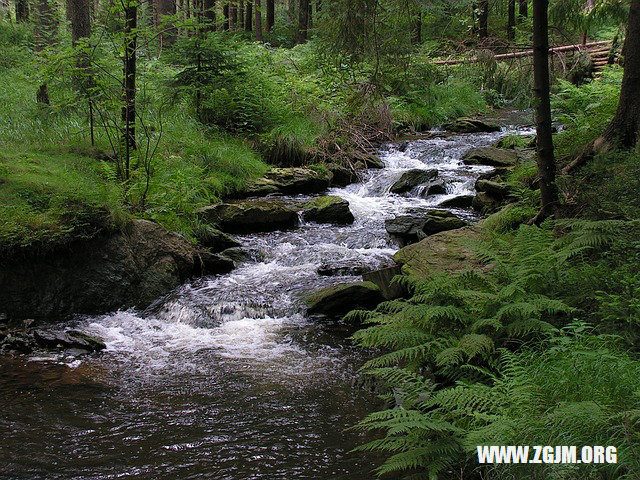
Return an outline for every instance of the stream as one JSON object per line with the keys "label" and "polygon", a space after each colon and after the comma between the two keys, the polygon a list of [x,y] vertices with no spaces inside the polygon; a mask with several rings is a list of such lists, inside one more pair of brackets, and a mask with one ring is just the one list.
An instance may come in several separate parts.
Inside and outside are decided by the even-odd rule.
{"label": "stream", "polygon": [[[0,479],[105,479],[322,480],[369,480],[377,459],[348,452],[367,438],[345,429],[380,406],[372,395],[351,385],[364,354],[349,343],[345,329],[305,317],[301,297],[324,286],[361,279],[356,276],[320,276],[316,271],[321,265],[346,264],[376,269],[387,265],[398,247],[385,231],[384,221],[412,209],[431,208],[447,198],[473,193],[476,177],[491,168],[464,166],[459,158],[470,148],[486,145],[511,132],[530,133],[515,126],[501,132],[445,136],[384,146],[379,153],[387,168],[368,171],[361,182],[327,192],[348,200],[356,221],[350,226],[303,224],[297,230],[236,237],[251,256],[229,274],[201,278],[182,286],[143,312],[130,310],[73,320],[74,327],[105,339],[108,348],[102,354],[80,357],[52,354],[0,358]],[[437,168],[447,184],[447,194],[420,198],[418,189],[405,196],[387,193],[391,185],[405,170]],[[450,209],[471,221],[478,219],[470,209]]]}

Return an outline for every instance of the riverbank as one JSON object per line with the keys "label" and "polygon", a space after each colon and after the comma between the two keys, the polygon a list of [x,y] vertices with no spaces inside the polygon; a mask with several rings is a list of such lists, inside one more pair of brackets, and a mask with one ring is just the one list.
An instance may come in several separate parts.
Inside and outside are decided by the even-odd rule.
{"label": "riverbank", "polygon": [[[476,176],[492,167],[463,164],[460,159],[469,147],[491,144],[505,132],[453,135],[388,146],[379,153],[386,168],[365,170],[358,182],[329,188],[326,194],[346,201],[354,222],[320,223],[299,218],[296,228],[266,232],[233,234],[246,254],[229,273],[190,280],[145,310],[114,311],[103,315],[79,316],[49,328],[77,330],[102,339],[107,347],[99,354],[79,356],[67,350],[38,351],[30,356],[5,356],[14,375],[2,384],[0,395],[15,397],[19,384],[41,385],[40,375],[45,375],[56,404],[83,418],[82,429],[93,431],[83,438],[67,435],[65,428],[53,433],[57,447],[46,454],[32,433],[50,423],[54,410],[46,407],[35,417],[17,403],[8,402],[9,428],[16,442],[31,441],[31,457],[37,452],[44,463],[33,467],[40,473],[56,477],[44,460],[55,458],[59,467],[62,458],[67,475],[108,475],[104,468],[64,454],[67,448],[88,448],[93,458],[103,458],[107,449],[115,454],[110,473],[136,468],[150,478],[162,478],[162,468],[148,459],[164,458],[183,476],[211,475],[235,478],[368,478],[372,458],[346,454],[366,438],[343,430],[375,407],[367,391],[351,386],[365,357],[345,336],[351,332],[327,316],[310,317],[303,302],[304,297],[323,288],[359,280],[359,274],[387,266],[400,245],[388,235],[386,221],[408,213],[420,217],[444,201],[473,193]],[[447,190],[430,194],[419,184],[399,194],[388,191],[406,172],[436,169]],[[262,200],[289,204],[311,204],[314,209],[337,203],[324,201],[320,193],[295,195],[286,194]],[[471,222],[478,216],[468,207],[450,209]],[[96,404],[102,405],[106,428],[94,424]],[[27,460],[16,451],[15,472],[25,472]],[[159,434],[167,420],[172,424],[170,438]],[[256,462],[247,462],[247,450],[261,456]],[[227,203],[244,204],[247,200],[237,199]]]}

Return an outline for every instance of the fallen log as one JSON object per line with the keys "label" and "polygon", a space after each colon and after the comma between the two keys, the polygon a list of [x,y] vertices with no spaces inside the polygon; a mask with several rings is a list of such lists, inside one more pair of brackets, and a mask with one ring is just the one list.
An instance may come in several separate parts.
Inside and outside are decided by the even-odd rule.
{"label": "fallen log", "polygon": [[[613,44],[611,40],[604,40],[606,41],[590,42],[584,45],[580,44],[562,46],[549,48],[549,54],[558,53],[576,50],[588,50],[593,47],[600,47]],[[502,54],[498,54],[493,57],[498,61],[515,58],[519,58],[531,56],[533,55],[533,50],[527,50],[525,51]],[[432,62],[437,65],[453,65],[463,63],[475,63],[481,60],[477,57],[472,58],[449,60],[441,60]]]}

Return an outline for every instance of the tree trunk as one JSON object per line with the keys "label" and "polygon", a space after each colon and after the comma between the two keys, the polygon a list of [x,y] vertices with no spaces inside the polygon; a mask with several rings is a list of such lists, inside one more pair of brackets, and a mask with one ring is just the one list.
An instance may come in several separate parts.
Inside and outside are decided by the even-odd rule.
{"label": "tree trunk", "polygon": [[136,148],[135,128],[136,112],[136,60],[137,38],[137,4],[136,0],[126,0],[124,12],[125,16],[124,41],[123,74],[124,79],[123,96],[124,103],[122,108],[123,136],[122,141],[124,149],[124,166],[123,179],[127,181],[130,177],[130,164],[131,154]]}
{"label": "tree trunk", "polygon": [[207,30],[216,30],[216,13],[215,9],[216,5],[216,0],[203,0],[203,11],[205,22],[209,25]]}
{"label": "tree trunk", "polygon": [[266,0],[266,32],[272,32],[273,30],[275,18],[275,0]]}
{"label": "tree trunk", "polygon": [[253,14],[253,0],[247,0],[246,6],[245,21],[245,31],[247,32],[251,32],[252,30]]}
{"label": "tree trunk", "polygon": [[16,22],[27,22],[29,19],[29,5],[28,0],[15,0]]}
{"label": "tree trunk", "polygon": [[534,85],[533,89],[536,105],[535,112],[537,140],[537,157],[538,173],[542,204],[541,210],[530,222],[538,224],[554,212],[558,201],[558,195],[555,178],[556,174],[552,135],[552,127],[550,101],[548,26],[548,0],[533,0],[533,43]]}
{"label": "tree trunk", "polygon": [[296,43],[299,44],[305,43],[307,36],[308,20],[309,4],[309,0],[299,0],[298,25],[296,33]]}
{"label": "tree trunk", "polygon": [[79,40],[90,37],[91,33],[90,0],[67,0],[67,18],[70,20],[72,45],[75,46]]}
{"label": "tree trunk", "polygon": [[[91,34],[91,0],[67,0],[67,17],[70,22],[71,27],[72,47],[77,48],[79,42],[89,38]],[[91,69],[91,61],[86,50],[77,51],[76,62],[76,66],[78,69],[78,74],[74,76],[74,81],[78,86],[83,95],[87,98],[89,110],[89,119],[91,144],[95,145],[92,90],[95,85],[94,78]]]}
{"label": "tree trunk", "polygon": [[229,31],[229,12],[229,4],[227,0],[223,5],[223,13],[224,19],[223,30],[227,31],[228,29]]}
{"label": "tree trunk", "polygon": [[255,0],[254,8],[255,18],[255,35],[256,41],[261,42],[263,41],[263,36],[261,14],[261,0]]}
{"label": "tree trunk", "polygon": [[478,3],[478,34],[480,38],[484,38],[488,37],[488,24],[489,4],[489,0],[480,0]]}
{"label": "tree trunk", "polygon": [[[36,21],[34,32],[35,48],[36,53],[40,53],[48,47],[53,46],[56,42],[58,30],[58,22],[56,8],[49,0],[38,0],[35,13]],[[40,85],[36,94],[36,98],[39,103],[50,104],[47,83]]]}
{"label": "tree trunk", "polygon": [[237,4],[236,0],[229,0],[229,29],[234,32],[237,28],[237,22],[238,18],[237,13]]}
{"label": "tree trunk", "polygon": [[518,3],[519,9],[518,16],[521,20],[528,17],[528,5],[527,0],[519,0],[519,5]]}
{"label": "tree trunk", "polygon": [[516,21],[515,14],[515,0],[508,0],[508,18],[507,33],[508,39],[513,40],[515,37],[515,25]]}
{"label": "tree trunk", "polygon": [[295,0],[287,0],[287,4],[286,6],[288,22],[289,23],[293,25],[294,24],[296,20],[295,11]]}
{"label": "tree trunk", "polygon": [[244,30],[245,18],[245,4],[244,0],[239,0],[238,3],[238,24],[237,26],[238,30]]}
{"label": "tree trunk", "polygon": [[422,25],[421,11],[417,8],[411,8],[410,29],[410,39],[411,45],[419,45],[422,41],[421,37]]}
{"label": "tree trunk", "polygon": [[171,24],[162,23],[163,16],[171,16],[176,14],[176,0],[156,0],[153,2],[155,11],[154,12],[155,26],[163,29],[160,33],[159,37],[161,46],[165,43],[170,44],[174,44],[176,37],[176,28]]}
{"label": "tree trunk", "polygon": [[586,147],[577,158],[563,169],[563,173],[569,173],[584,164],[596,153],[600,153],[608,151],[615,147],[630,148],[635,146],[640,135],[640,0],[631,0],[625,47],[624,68],[619,101],[616,114],[602,135],[591,144]]}

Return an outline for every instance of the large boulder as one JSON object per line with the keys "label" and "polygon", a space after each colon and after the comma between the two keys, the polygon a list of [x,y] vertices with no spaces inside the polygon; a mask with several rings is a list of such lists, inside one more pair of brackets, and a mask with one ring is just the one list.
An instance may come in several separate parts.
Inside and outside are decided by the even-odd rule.
{"label": "large boulder", "polygon": [[343,315],[354,309],[370,309],[374,307],[383,300],[379,287],[371,282],[356,282],[352,283],[345,283],[325,288],[310,295],[304,299],[308,313],[325,315],[331,317],[338,317]]}
{"label": "large boulder", "polygon": [[460,118],[444,125],[445,130],[458,133],[495,132],[501,131],[498,125],[482,120],[470,118]]}
{"label": "large boulder", "polygon": [[240,196],[246,197],[261,196],[266,196],[272,194],[307,194],[320,193],[326,190],[330,185],[332,178],[332,173],[327,169],[314,169],[302,167],[290,167],[286,168],[273,168],[261,178],[248,182]]}
{"label": "large boulder", "polygon": [[442,210],[432,209],[425,212],[420,212],[413,214],[402,215],[385,221],[385,227],[388,233],[398,239],[404,245],[414,243],[430,235],[444,231],[460,228],[466,225],[466,222],[447,210]]}
{"label": "large boulder", "polygon": [[501,199],[495,197],[485,192],[478,192],[473,200],[472,207],[476,210],[485,212],[495,210],[501,203]]}
{"label": "large boulder", "polygon": [[478,260],[469,244],[468,240],[479,239],[481,230],[479,226],[469,226],[458,229],[446,231],[429,236],[419,242],[407,246],[399,250],[393,257],[394,261],[402,265],[402,273],[421,278],[428,277],[436,272],[443,272],[456,273],[470,268],[483,266]]}
{"label": "large boulder", "polygon": [[44,348],[55,349],[67,349],[71,348],[85,350],[91,352],[97,352],[105,349],[106,345],[101,339],[75,330],[68,330],[64,332],[49,330],[38,329],[34,331],[34,336],[38,344]]}
{"label": "large boulder", "polygon": [[218,253],[230,248],[240,247],[242,245],[230,236],[219,230],[209,226],[205,226],[201,231],[197,232],[196,237],[197,240],[200,245],[213,253]]}
{"label": "large boulder", "polygon": [[342,260],[342,261],[324,263],[318,268],[317,273],[322,276],[353,276],[362,275],[372,269],[365,264],[360,264]]}
{"label": "large boulder", "polygon": [[223,231],[233,233],[253,233],[292,229],[298,225],[298,215],[296,211],[278,199],[253,199],[213,205],[200,209],[199,214],[204,221],[215,225]]}
{"label": "large boulder", "polygon": [[349,208],[349,202],[337,196],[322,196],[314,199],[303,205],[303,215],[305,220],[320,223],[328,223],[344,225],[353,223],[354,217]]}
{"label": "large boulder", "polygon": [[499,182],[490,180],[480,179],[476,181],[475,187],[478,192],[484,192],[497,199],[505,199],[510,195],[512,190],[511,186],[503,182]]}
{"label": "large boulder", "polygon": [[466,222],[447,210],[429,210],[421,232],[428,236],[444,231],[456,229],[460,228],[466,225]]}
{"label": "large boulder", "polygon": [[438,204],[439,207],[458,208],[468,208],[472,206],[474,195],[461,195],[454,197],[450,198],[443,201]]}
{"label": "large boulder", "polygon": [[332,176],[331,185],[334,186],[343,187],[355,182],[359,179],[355,171],[350,168],[334,163],[330,163],[326,165],[327,169],[331,172]]}
{"label": "large boulder", "polygon": [[438,175],[438,171],[435,169],[426,170],[420,169],[412,169],[403,173],[399,179],[391,186],[390,191],[392,193],[400,194],[407,192],[420,185],[426,184],[435,180]]}
{"label": "large boulder", "polygon": [[385,228],[388,233],[400,241],[401,245],[404,245],[415,242],[419,240],[419,234],[424,226],[426,219],[424,216],[407,214],[405,215],[400,215],[394,218],[385,220]]}
{"label": "large boulder", "polygon": [[215,253],[206,250],[202,250],[197,252],[198,259],[200,263],[201,271],[200,273],[204,275],[214,275],[227,273],[234,269],[235,267],[234,261],[230,258],[223,254]]}
{"label": "large boulder", "polygon": [[367,168],[372,169],[381,169],[385,168],[385,165],[383,160],[379,157],[375,155],[368,155],[363,158],[363,160]]}
{"label": "large boulder", "polygon": [[156,299],[170,291],[196,273],[196,264],[193,245],[182,237],[166,230],[158,224],[144,220],[135,220],[122,232],[101,234],[90,240],[78,241],[66,248],[40,256],[31,255],[20,258],[3,259],[0,265],[0,312],[14,319],[34,318],[38,320],[62,318],[75,313],[98,314],[122,308],[137,307],[144,308]]}
{"label": "large boulder", "polygon": [[384,299],[389,300],[399,298],[403,296],[405,292],[401,285],[392,281],[395,276],[402,274],[400,265],[393,265],[384,268],[362,274],[363,280],[372,282],[378,286]]}
{"label": "large boulder", "polygon": [[499,167],[512,167],[516,165],[518,161],[517,153],[513,150],[501,149],[493,147],[480,147],[471,150],[462,157],[463,163],[467,165],[481,165]]}

